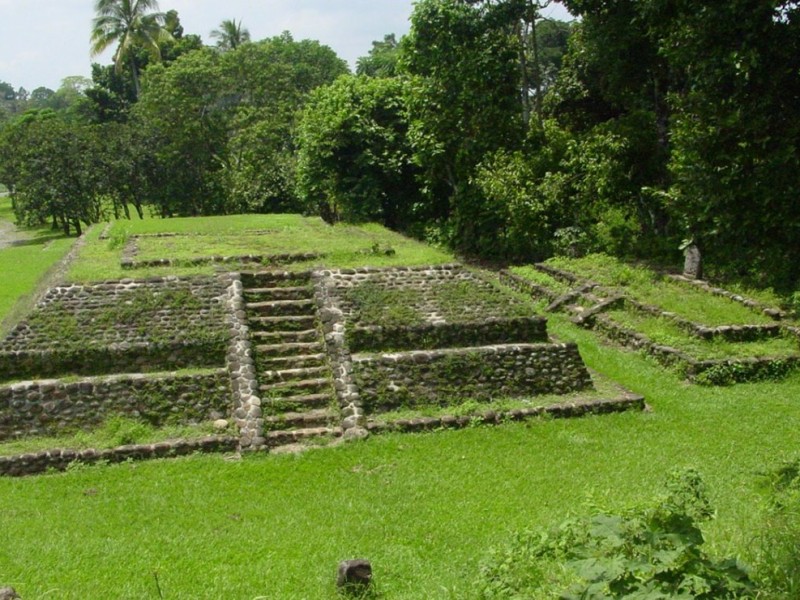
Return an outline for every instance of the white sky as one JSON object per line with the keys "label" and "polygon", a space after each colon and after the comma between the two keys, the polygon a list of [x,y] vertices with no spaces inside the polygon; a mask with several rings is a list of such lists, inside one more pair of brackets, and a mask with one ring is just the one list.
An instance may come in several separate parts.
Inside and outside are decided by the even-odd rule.
{"label": "white sky", "polygon": [[[206,44],[214,43],[209,34],[224,19],[240,19],[254,41],[277,35],[287,29],[295,39],[315,39],[329,46],[353,67],[357,58],[368,53],[372,41],[382,39],[385,34],[396,33],[398,37],[407,33],[413,0],[160,0],[160,11],[177,10],[186,34],[199,34]],[[0,81],[8,82],[16,88],[25,87],[29,92],[41,85],[56,90],[64,77],[74,75],[91,76],[91,62],[111,63],[112,50],[92,60],[89,55],[89,41],[91,22],[94,15],[94,0],[0,0]],[[560,4],[555,4],[544,13],[554,18],[569,19],[569,15]]]}

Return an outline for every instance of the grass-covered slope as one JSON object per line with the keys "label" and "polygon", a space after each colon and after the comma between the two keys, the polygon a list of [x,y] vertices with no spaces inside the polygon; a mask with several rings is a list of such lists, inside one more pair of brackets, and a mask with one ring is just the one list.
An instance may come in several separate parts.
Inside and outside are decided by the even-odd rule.
{"label": "grass-covered slope", "polygon": [[[354,225],[339,224],[332,227],[318,218],[307,218],[296,215],[233,215],[235,216],[117,221],[105,233],[106,239],[100,239],[103,227],[97,227],[88,237],[88,242],[68,274],[69,280],[82,282],[106,279],[170,274],[174,275],[209,274],[217,270],[232,270],[241,267],[229,264],[213,264],[193,265],[185,264],[194,259],[216,256],[269,255],[296,253],[312,253],[325,255],[319,258],[290,265],[291,269],[306,269],[318,266],[334,267],[415,265],[438,264],[453,261],[451,255],[405,237],[374,224]],[[125,249],[137,249],[136,259],[140,261],[170,259],[178,264],[165,267],[152,267],[125,269],[120,265]]]}

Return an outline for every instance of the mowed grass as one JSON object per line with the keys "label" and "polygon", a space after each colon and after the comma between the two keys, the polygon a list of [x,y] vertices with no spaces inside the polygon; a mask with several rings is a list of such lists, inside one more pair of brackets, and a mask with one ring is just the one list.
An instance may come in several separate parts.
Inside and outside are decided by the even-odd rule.
{"label": "mowed grass", "polygon": [[[0,249],[0,323],[7,318],[19,301],[23,302],[34,293],[37,283],[49,269],[65,255],[76,239],[68,238],[46,228],[26,231],[28,238],[17,245]],[[14,223],[10,197],[0,197],[0,220]]]}
{"label": "mowed grass", "polygon": [[170,233],[179,235],[168,237],[140,237],[136,241],[138,247],[137,260],[170,259],[178,261],[212,256],[268,255],[294,253],[320,253],[326,256],[309,261],[289,264],[286,268],[297,270],[319,267],[394,266],[407,266],[448,263],[454,260],[451,254],[413,240],[374,224],[353,225],[339,224],[332,226],[317,218],[308,218],[297,215],[232,215],[234,216],[118,221],[109,227],[107,240],[100,240],[102,226],[88,235],[88,241],[67,275],[69,280],[81,282],[113,278],[140,277],[169,274],[174,275],[209,274],[222,270],[234,270],[242,267],[232,264],[186,266],[152,267],[122,270],[120,263],[124,246],[134,236]]}
{"label": "mowed grass", "polygon": [[336,566],[341,559],[363,557],[372,560],[380,599],[470,598],[479,563],[491,545],[503,543],[514,530],[558,523],[568,515],[594,513],[594,504],[614,509],[660,494],[665,476],[674,468],[694,466],[702,472],[719,516],[706,530],[710,551],[716,555],[745,554],[759,528],[762,507],[756,489],[757,473],[799,453],[796,433],[800,420],[800,376],[780,382],[710,388],[687,385],[639,355],[598,345],[595,338],[557,316],[550,321],[554,333],[579,343],[588,365],[646,396],[653,410],[570,420],[553,420],[456,431],[374,437],[365,442],[293,456],[257,455],[236,462],[217,456],[78,469],[67,473],[0,481],[0,581],[15,586],[24,598],[159,598],[156,577],[164,598],[321,599],[333,598]]}

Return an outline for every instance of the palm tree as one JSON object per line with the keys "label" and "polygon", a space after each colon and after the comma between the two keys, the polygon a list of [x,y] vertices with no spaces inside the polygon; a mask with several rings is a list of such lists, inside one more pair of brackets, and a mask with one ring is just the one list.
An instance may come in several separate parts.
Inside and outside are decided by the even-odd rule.
{"label": "palm tree", "polygon": [[212,31],[210,37],[217,39],[217,47],[222,51],[233,50],[245,43],[250,42],[250,34],[247,29],[243,29],[241,19],[237,25],[235,20],[225,20],[221,22],[219,28]]}
{"label": "palm tree", "polygon": [[172,37],[164,27],[165,16],[158,11],[158,0],[96,0],[95,7],[96,16],[93,22],[91,38],[91,55],[95,56],[114,44],[118,44],[113,58],[115,67],[119,71],[127,58],[131,68],[136,96],[138,97],[140,89],[138,68],[135,59],[135,49],[144,47],[156,60],[160,59],[159,42],[169,41]]}

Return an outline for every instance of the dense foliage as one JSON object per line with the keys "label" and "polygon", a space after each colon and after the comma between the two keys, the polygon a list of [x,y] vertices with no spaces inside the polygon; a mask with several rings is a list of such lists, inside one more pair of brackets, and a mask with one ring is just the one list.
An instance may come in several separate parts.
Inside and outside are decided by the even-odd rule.
{"label": "dense foliage", "polygon": [[[161,215],[302,210],[333,220],[376,220],[482,258],[528,261],[556,254],[576,255],[594,251],[677,261],[682,241],[691,240],[702,250],[713,273],[755,278],[790,291],[797,288],[800,264],[783,258],[800,244],[798,220],[800,109],[800,5],[790,0],[739,0],[698,4],[684,0],[562,0],[579,21],[568,24],[544,19],[541,0],[421,0],[414,5],[409,34],[399,41],[392,33],[377,41],[357,63],[356,74],[336,80],[349,69],[331,50],[312,41],[294,41],[289,34],[252,43],[241,21],[225,20],[213,33],[218,45],[206,48],[197,35],[185,35],[176,11],[158,13],[154,1],[137,6],[144,14],[124,18],[120,1],[102,0],[92,36],[96,44],[118,44],[114,66],[95,65],[92,83],[65,80],[63,89],[27,91],[0,83],[1,150],[0,178],[16,195],[35,194],[32,179],[20,179],[24,162],[39,139],[19,124],[26,110],[52,108],[64,127],[82,131],[89,125],[119,156],[95,161],[98,210],[82,210],[86,220],[98,214],[131,214],[126,205],[153,207]],[[99,129],[112,120],[124,127]]]}

